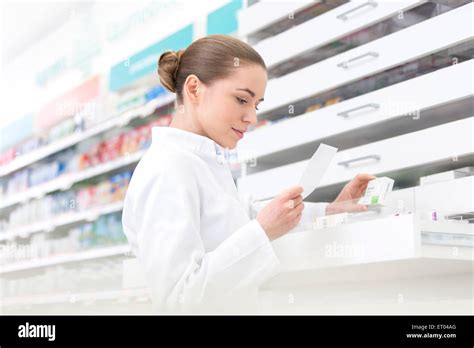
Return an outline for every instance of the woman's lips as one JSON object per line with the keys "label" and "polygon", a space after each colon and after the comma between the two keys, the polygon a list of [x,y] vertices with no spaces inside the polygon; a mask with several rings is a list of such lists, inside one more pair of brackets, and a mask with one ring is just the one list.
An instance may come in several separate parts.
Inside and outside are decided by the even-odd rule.
{"label": "woman's lips", "polygon": [[234,128],[232,128],[237,135],[238,135],[239,139],[243,138],[244,134],[243,132],[239,131]]}

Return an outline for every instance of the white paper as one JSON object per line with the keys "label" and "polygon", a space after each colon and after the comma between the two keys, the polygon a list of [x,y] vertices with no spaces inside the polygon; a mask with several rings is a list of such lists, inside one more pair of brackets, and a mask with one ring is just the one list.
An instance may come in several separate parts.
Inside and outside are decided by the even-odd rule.
{"label": "white paper", "polygon": [[301,177],[299,184],[303,187],[303,191],[302,195],[303,199],[310,195],[318,186],[325,173],[329,167],[338,149],[332,146],[321,143],[315,153],[314,153]]}

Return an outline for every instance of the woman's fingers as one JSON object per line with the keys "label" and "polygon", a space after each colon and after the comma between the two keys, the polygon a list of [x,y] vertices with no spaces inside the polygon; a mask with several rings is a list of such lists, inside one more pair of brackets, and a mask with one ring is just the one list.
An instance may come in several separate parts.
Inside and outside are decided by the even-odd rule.
{"label": "woman's fingers", "polygon": [[287,189],[280,194],[280,198],[284,201],[291,200],[289,199],[294,199],[300,195],[303,191],[303,187],[301,186],[294,186]]}
{"label": "woman's fingers", "polygon": [[294,199],[294,206],[296,207],[303,202],[303,198],[300,194],[298,197]]}

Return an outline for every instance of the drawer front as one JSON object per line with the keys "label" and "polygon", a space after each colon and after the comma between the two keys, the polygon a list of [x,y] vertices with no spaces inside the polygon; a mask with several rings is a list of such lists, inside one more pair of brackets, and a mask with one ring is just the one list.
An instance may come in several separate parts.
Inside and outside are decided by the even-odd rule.
{"label": "drawer front", "polygon": [[352,223],[338,227],[328,228],[316,231],[312,230],[295,233],[290,233],[276,240],[272,243],[278,258],[282,261],[283,272],[290,272],[308,269],[315,269],[342,266],[372,262],[379,262],[410,258],[416,255],[418,244],[418,232],[415,227],[413,215],[390,217]]}
{"label": "drawer front", "polygon": [[[461,120],[376,142],[346,150],[337,153],[321,182],[320,187],[327,186],[348,181],[359,173],[370,173],[375,175],[382,173],[440,161],[454,161],[456,156],[461,156],[474,153],[474,116],[466,119]],[[239,191],[251,194],[258,199],[266,199],[276,195],[289,186],[298,184],[300,178],[308,162],[307,160],[239,178],[238,183]]]}
{"label": "drawer front", "polygon": [[[351,2],[340,6],[328,12],[275,36],[262,41],[253,47],[261,54],[265,61],[268,68],[285,61],[301,53],[324,45],[341,37],[362,29],[393,15],[401,11],[405,11],[423,3],[419,1],[391,1],[387,2],[377,1],[368,1],[366,2]],[[312,41],[301,40],[301,37],[305,37],[310,33],[319,33],[310,39]]]}
{"label": "drawer front", "polygon": [[[266,102],[262,104],[259,115],[269,112],[274,109],[311,96],[318,93],[332,89],[345,84],[385,70],[398,65],[451,46],[467,41],[472,38],[472,18],[474,14],[474,4],[471,3],[421,23],[330,58],[318,63],[279,78],[273,79],[268,82],[266,94]],[[439,28],[451,28],[456,26],[456,30],[446,30],[440,31]],[[409,41],[417,44],[406,45]],[[434,31],[438,35],[433,35]]]}
{"label": "drawer front", "polygon": [[[474,95],[472,80],[474,73],[474,61],[471,60],[415,78],[323,108],[249,133],[241,140],[238,146],[239,153],[245,154],[253,158],[257,158],[283,150],[359,128],[382,122],[398,117],[417,117],[416,111],[425,109]],[[425,122],[422,117],[416,122]]]}
{"label": "drawer front", "polygon": [[289,14],[300,10],[315,3],[314,1],[306,1],[299,0],[295,1],[262,1],[250,7],[243,9],[238,13],[239,29],[239,36],[246,36],[272,24],[277,21],[289,16]]}

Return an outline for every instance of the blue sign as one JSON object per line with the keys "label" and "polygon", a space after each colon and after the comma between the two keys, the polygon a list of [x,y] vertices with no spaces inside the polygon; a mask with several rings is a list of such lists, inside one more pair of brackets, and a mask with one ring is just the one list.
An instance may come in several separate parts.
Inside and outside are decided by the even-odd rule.
{"label": "blue sign", "polygon": [[166,50],[177,50],[185,48],[191,44],[193,39],[193,24],[187,26],[175,33],[145,49],[127,59],[112,67],[110,71],[109,90],[116,91],[141,78],[152,73],[156,73],[157,69],[157,64],[159,56]]}
{"label": "blue sign", "polygon": [[237,13],[242,7],[242,0],[233,0],[228,4],[223,6],[209,14],[207,20],[207,35],[216,34],[232,34],[237,32],[238,26]]}

